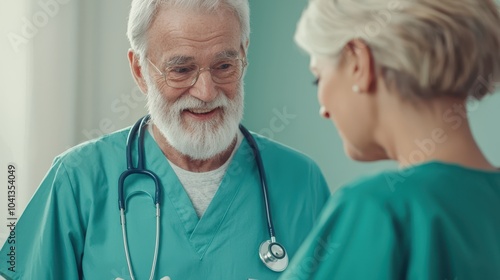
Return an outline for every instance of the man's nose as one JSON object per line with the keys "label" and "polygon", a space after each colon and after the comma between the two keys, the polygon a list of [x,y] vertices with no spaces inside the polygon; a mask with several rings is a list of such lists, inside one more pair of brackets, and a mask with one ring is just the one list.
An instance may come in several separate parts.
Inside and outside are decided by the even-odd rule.
{"label": "man's nose", "polygon": [[197,80],[190,90],[190,94],[195,97],[205,102],[210,102],[214,100],[218,95],[218,91],[216,88],[216,84],[213,80],[209,69],[201,69]]}

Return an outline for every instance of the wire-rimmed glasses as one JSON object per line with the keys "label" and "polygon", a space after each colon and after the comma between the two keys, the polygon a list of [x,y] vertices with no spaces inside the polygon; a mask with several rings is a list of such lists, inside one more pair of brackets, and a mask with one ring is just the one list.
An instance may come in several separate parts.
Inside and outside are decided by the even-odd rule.
{"label": "wire-rimmed glasses", "polygon": [[219,84],[226,84],[235,82],[241,79],[245,68],[247,64],[245,59],[237,58],[225,59],[217,61],[209,67],[201,68],[195,64],[178,65],[167,67],[163,73],[148,57],[147,59],[156,70],[159,73],[163,76],[167,85],[173,88],[185,88],[193,86],[196,82],[201,72],[206,70],[210,71],[213,82]]}

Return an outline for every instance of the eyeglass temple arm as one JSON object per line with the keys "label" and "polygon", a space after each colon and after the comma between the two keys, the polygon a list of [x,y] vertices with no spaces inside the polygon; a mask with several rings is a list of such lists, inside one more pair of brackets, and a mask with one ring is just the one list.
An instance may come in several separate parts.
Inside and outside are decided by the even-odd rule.
{"label": "eyeglass temple arm", "polygon": [[148,58],[146,58],[148,61],[154,68],[159,74],[163,75],[163,71],[162,73],[153,62],[150,62],[152,61]]}

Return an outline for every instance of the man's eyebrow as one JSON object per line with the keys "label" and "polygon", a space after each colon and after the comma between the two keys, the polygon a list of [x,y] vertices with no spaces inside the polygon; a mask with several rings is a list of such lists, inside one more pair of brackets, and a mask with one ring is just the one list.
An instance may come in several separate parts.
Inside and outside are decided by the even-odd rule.
{"label": "man's eyebrow", "polygon": [[166,63],[164,64],[166,68],[177,65],[181,65],[186,64],[195,60],[194,57],[180,55],[178,56],[174,56],[168,59]]}
{"label": "man's eyebrow", "polygon": [[[166,68],[178,65],[182,65],[187,64],[192,62],[196,59],[195,58],[191,56],[177,55],[170,58],[165,62],[164,67]],[[229,49],[220,52],[216,54],[215,58],[216,60],[227,59],[233,59],[238,57],[239,56],[239,52],[235,50],[231,49]]]}
{"label": "man's eyebrow", "polygon": [[233,59],[238,57],[239,56],[239,52],[231,49],[232,50],[225,50],[217,54],[216,57],[217,60],[222,59]]}

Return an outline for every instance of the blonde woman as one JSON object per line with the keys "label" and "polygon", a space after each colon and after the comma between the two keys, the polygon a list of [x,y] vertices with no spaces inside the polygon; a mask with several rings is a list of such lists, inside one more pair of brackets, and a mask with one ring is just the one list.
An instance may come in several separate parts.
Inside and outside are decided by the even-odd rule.
{"label": "blonde woman", "polygon": [[356,181],[336,191],[324,209],[321,218],[281,279],[438,279],[443,280],[500,279],[500,171],[488,161],[475,142],[467,117],[467,102],[475,102],[493,91],[493,85],[500,80],[500,20],[497,6],[490,0],[312,0],[302,16],[295,35],[296,43],[311,55],[311,70],[317,78],[321,114],[332,121],[340,132],[348,155],[357,161],[396,160],[402,168],[398,171],[384,173]]}

